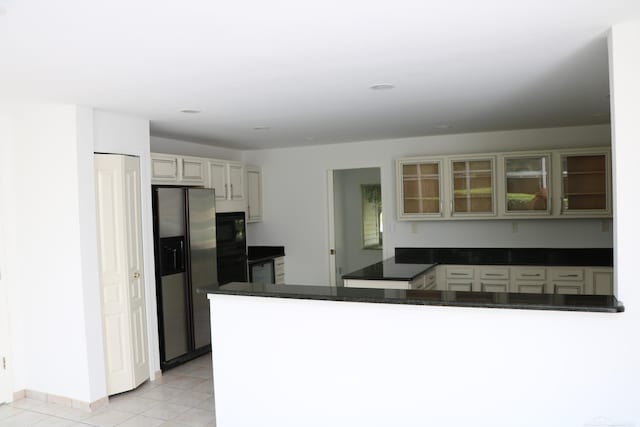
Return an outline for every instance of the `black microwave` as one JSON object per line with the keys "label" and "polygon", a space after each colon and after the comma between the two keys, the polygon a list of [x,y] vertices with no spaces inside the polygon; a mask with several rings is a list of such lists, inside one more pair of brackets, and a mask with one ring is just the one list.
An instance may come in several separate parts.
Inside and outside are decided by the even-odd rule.
{"label": "black microwave", "polygon": [[245,213],[243,212],[216,213],[216,239],[217,243],[218,257],[223,256],[228,256],[242,254],[246,254],[246,242]]}

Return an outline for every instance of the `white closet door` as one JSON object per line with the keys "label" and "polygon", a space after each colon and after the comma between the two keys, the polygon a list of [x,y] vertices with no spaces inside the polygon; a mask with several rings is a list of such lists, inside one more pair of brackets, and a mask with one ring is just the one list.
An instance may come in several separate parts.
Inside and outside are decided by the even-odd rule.
{"label": "white closet door", "polygon": [[146,327],[145,302],[142,261],[139,160],[128,156],[97,154],[95,158],[97,206],[98,237],[100,260],[100,275],[107,388],[109,395],[133,389],[149,377]]}
{"label": "white closet door", "polygon": [[[2,403],[11,401],[11,390],[7,368],[9,348],[8,311],[8,302],[7,283],[4,277],[4,268],[3,259],[0,258],[0,404]],[[0,242],[3,242],[1,233],[0,235]],[[2,256],[1,250],[0,252],[0,257]]]}

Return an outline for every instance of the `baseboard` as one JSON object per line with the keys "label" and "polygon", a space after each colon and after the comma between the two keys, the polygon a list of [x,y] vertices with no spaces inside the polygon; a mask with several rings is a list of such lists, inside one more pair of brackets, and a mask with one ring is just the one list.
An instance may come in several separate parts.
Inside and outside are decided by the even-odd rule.
{"label": "baseboard", "polygon": [[27,398],[49,403],[54,403],[59,405],[82,410],[87,412],[91,412],[108,405],[109,400],[107,395],[92,402],[82,401],[63,396],[31,390],[21,390],[13,393],[13,399],[14,401]]}

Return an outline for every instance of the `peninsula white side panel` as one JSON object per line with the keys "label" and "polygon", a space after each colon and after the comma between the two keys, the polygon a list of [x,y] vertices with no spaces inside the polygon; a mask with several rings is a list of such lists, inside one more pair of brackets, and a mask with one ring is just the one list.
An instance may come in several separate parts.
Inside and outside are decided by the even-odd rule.
{"label": "peninsula white side panel", "polygon": [[210,295],[211,307],[215,408],[218,427],[255,426],[304,427],[385,427],[392,426],[413,427],[436,426],[548,427],[593,426],[605,419],[609,425],[636,426],[640,424],[637,388],[640,377],[640,345],[630,341],[629,326],[634,319],[626,313],[599,313],[398,305],[222,295]]}

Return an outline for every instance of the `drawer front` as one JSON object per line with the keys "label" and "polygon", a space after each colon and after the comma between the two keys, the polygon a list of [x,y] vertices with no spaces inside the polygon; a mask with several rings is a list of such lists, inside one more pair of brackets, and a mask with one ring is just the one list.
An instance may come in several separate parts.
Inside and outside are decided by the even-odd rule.
{"label": "drawer front", "polygon": [[543,267],[535,267],[533,268],[516,268],[514,272],[515,279],[520,281],[523,280],[546,280],[546,269]]}
{"label": "drawer front", "polygon": [[473,279],[474,275],[474,267],[456,266],[447,266],[446,269],[446,277],[452,279]]}
{"label": "drawer front", "polygon": [[553,282],[553,289],[555,294],[560,294],[575,295],[584,294],[584,283],[576,282]]}
{"label": "drawer front", "polygon": [[551,269],[550,274],[552,281],[584,281],[584,269]]}
{"label": "drawer front", "polygon": [[509,292],[509,281],[481,281],[481,291],[486,292]]}
{"label": "drawer front", "polygon": [[446,287],[448,291],[472,291],[472,282],[468,281],[447,281],[447,285]]}
{"label": "drawer front", "polygon": [[490,267],[482,267],[480,270],[480,279],[497,280],[508,280],[510,276],[510,268]]}
{"label": "drawer front", "polygon": [[514,292],[524,293],[528,293],[541,294],[545,293],[545,282],[526,281],[522,282],[516,282],[514,286],[515,287]]}

